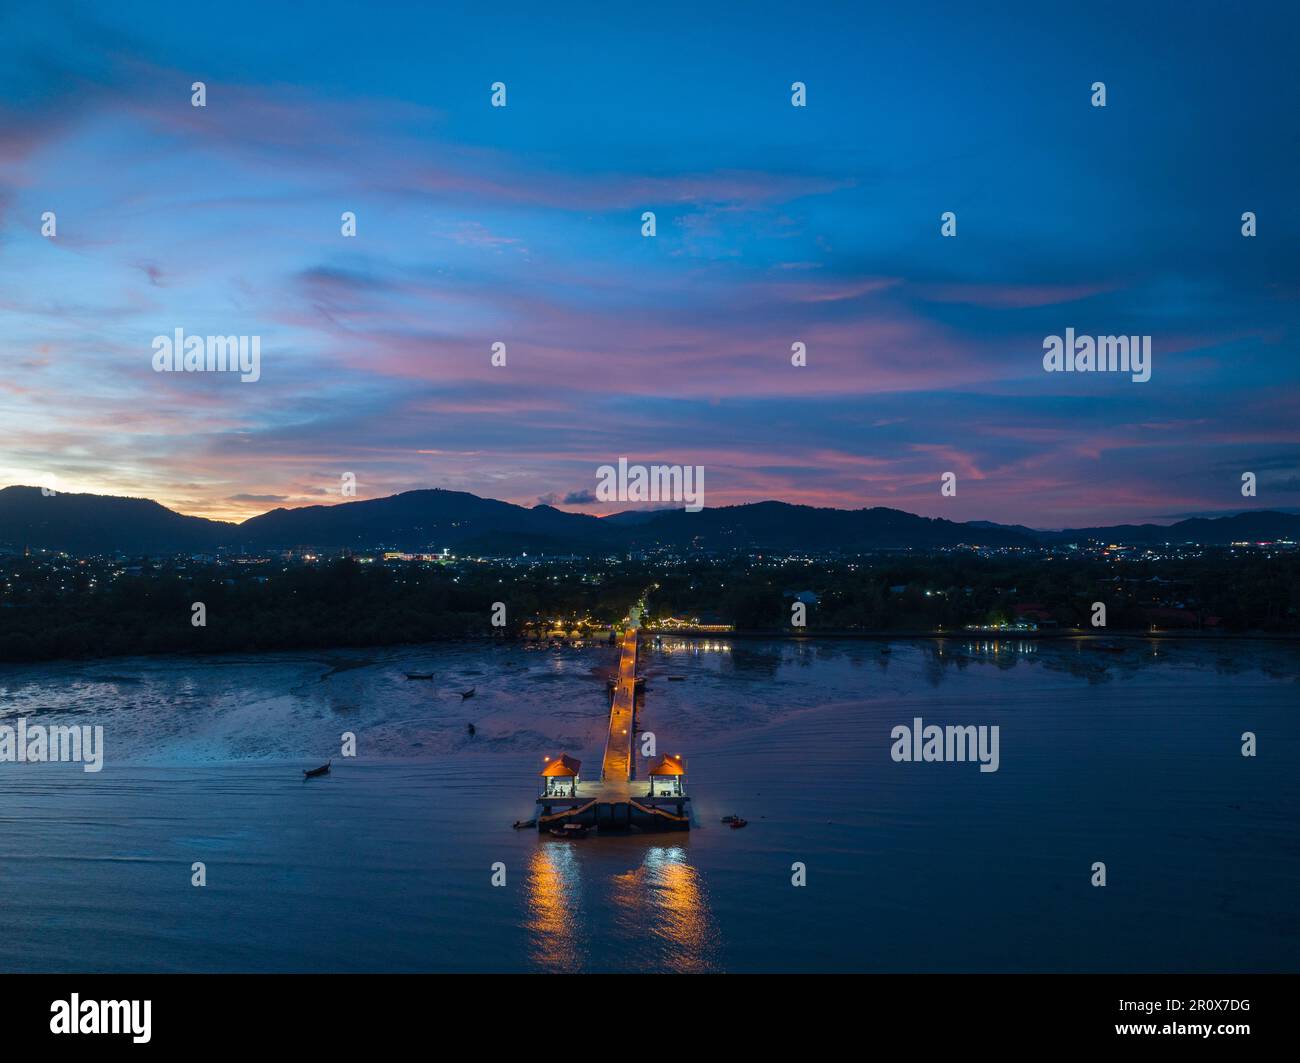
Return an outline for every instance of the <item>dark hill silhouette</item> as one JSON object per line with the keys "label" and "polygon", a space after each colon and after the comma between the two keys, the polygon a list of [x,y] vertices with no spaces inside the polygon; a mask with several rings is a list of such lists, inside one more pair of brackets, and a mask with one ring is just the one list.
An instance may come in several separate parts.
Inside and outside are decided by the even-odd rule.
{"label": "dark hill silhouette", "polygon": [[573,553],[616,544],[613,536],[597,517],[562,512],[549,506],[523,507],[462,492],[433,489],[406,492],[389,497],[294,509],[280,508],[239,524],[235,541],[249,547],[308,545],[322,550],[384,546],[402,549],[450,548],[457,552],[516,553],[524,552]]}
{"label": "dark hill silhouette", "polygon": [[209,552],[232,541],[237,525],[181,515],[151,500],[99,495],[58,493],[47,497],[37,487],[15,486],[0,490],[0,542],[16,549],[27,547],[66,551],[70,553],[121,552],[148,554]]}
{"label": "dark hill silhouette", "polygon": [[839,510],[768,501],[752,504],[705,509],[697,513],[673,511],[626,530],[631,541],[641,546],[659,544],[683,547],[693,543],[712,550],[749,548],[774,550],[849,551],[910,546],[924,548],[965,544],[992,546],[1033,545],[1033,538],[996,525],[981,527],[918,516],[897,510],[879,507],[856,510]]}
{"label": "dark hill silhouette", "polygon": [[1043,532],[984,521],[960,523],[879,507],[855,510],[821,508],[770,501],[689,512],[671,509],[605,519],[565,512],[546,505],[527,508],[466,493],[436,489],[411,491],[388,497],[272,511],[236,524],[180,515],[148,499],[62,493],[48,497],[32,486],[0,489],[0,546],[98,553],[168,554],[210,552],[219,548],[259,550],[300,546],[324,550],[388,548],[410,550],[448,549],[461,554],[573,553],[590,555],[660,546],[727,551],[743,549],[820,552],[975,545],[993,547],[1094,540],[1142,545],[1192,542],[1208,545],[1300,538],[1300,515],[1262,511],[1212,518],[1199,517],[1169,525],[1129,525]]}
{"label": "dark hill silhouette", "polygon": [[1108,526],[1037,533],[1040,539],[1051,542],[1072,541],[1089,538],[1133,545],[1150,545],[1168,543],[1194,543],[1202,545],[1228,545],[1235,542],[1275,541],[1279,539],[1296,540],[1300,535],[1300,515],[1269,511],[1258,511],[1213,518],[1192,518],[1167,526],[1153,524]]}

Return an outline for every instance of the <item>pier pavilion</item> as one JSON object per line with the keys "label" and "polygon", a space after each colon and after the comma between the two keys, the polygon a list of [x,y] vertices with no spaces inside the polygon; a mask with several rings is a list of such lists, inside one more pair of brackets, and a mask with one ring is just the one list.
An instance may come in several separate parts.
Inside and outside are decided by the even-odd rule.
{"label": "pier pavilion", "polygon": [[557,758],[546,758],[547,763],[540,773],[543,780],[542,796],[562,797],[575,795],[578,782],[581,762],[562,753]]}
{"label": "pier pavilion", "polygon": [[654,759],[649,767],[648,774],[650,782],[649,797],[681,797],[685,795],[685,764],[680,755],[664,755]]}

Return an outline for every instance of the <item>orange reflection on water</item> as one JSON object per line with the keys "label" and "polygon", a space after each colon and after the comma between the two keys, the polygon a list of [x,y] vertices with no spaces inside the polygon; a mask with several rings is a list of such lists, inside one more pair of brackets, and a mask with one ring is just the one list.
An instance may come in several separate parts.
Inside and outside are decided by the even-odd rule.
{"label": "orange reflection on water", "polygon": [[581,943],[581,880],[579,864],[569,844],[553,845],[541,844],[530,859],[527,881],[527,915],[525,925],[528,929],[532,959],[541,968],[554,972],[580,970],[585,960]]}
{"label": "orange reflection on water", "polygon": [[641,866],[614,878],[614,901],[626,913],[625,924],[634,923],[656,943],[655,955],[646,966],[682,972],[716,970],[717,932],[712,920],[702,877],[699,871],[687,862],[685,849],[680,846],[651,846],[646,852]]}

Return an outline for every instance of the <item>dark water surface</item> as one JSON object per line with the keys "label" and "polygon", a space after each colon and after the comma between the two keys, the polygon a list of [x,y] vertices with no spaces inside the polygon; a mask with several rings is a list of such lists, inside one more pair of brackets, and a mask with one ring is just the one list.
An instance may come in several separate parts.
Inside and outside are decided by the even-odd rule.
{"label": "dark water surface", "polygon": [[[0,764],[0,970],[348,971],[679,970],[1199,971],[1300,970],[1300,652],[1281,644],[1137,641],[1114,653],[1075,642],[986,644],[959,639],[936,643],[780,642],[671,642],[643,658],[649,689],[641,719],[664,751],[686,755],[698,827],[687,834],[556,840],[508,826],[530,814],[541,756],[567,750],[597,774],[615,651],[474,644],[321,654],[136,659],[0,669],[0,722],[102,724],[107,756],[97,775],[68,764]],[[1000,766],[893,763],[889,731],[920,716],[927,723],[1000,726]],[[332,757],[332,775],[303,783],[300,771]],[[358,757],[338,757],[342,732],[357,734]],[[1260,755],[1242,758],[1240,735],[1256,732]],[[1090,886],[1093,862],[1106,862],[1108,886]],[[208,886],[191,886],[192,862],[206,864]],[[751,820],[740,832],[718,822],[734,811]],[[791,886],[793,863],[806,865],[807,886]],[[493,863],[505,863],[506,886],[491,886]],[[435,672],[434,682],[406,681],[404,671]]]}

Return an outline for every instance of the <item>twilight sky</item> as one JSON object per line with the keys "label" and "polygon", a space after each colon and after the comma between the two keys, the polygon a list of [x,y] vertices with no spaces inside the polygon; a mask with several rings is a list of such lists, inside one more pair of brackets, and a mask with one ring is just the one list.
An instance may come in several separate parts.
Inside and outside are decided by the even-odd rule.
{"label": "twilight sky", "polygon": [[[338,501],[341,473],[355,473],[360,499],[428,486],[597,513],[629,507],[587,503],[599,465],[618,461],[703,465],[708,506],[767,499],[1062,527],[1300,505],[1300,166],[1300,98],[1295,4],[977,4],[481,5],[272,3],[77,5],[6,0],[0,29],[0,482],[152,497],[182,512],[237,520],[276,506]],[[174,331],[261,336],[262,378],[153,372],[152,338]],[[1152,336],[1153,377],[1043,372],[1043,338],[1065,332]],[[1241,472],[1258,474],[1259,497],[1240,497]],[[1242,238],[1241,213],[1257,212],[1259,236]],[[791,107],[791,82],[807,83],[808,107]],[[940,214],[957,213],[958,236],[940,237]],[[508,107],[490,107],[492,82],[506,82]],[[657,212],[658,236],[641,237],[642,211]],[[958,474],[957,497],[939,496],[944,471]],[[207,83],[207,108],[190,106],[194,80]],[[340,235],[341,212],[356,212],[358,236]],[[57,213],[57,238],[40,235],[42,212]],[[809,365],[790,366],[793,342],[807,343]],[[1096,80],[1107,83],[1107,107],[1089,105]],[[505,369],[488,362],[496,341],[508,345]]]}

